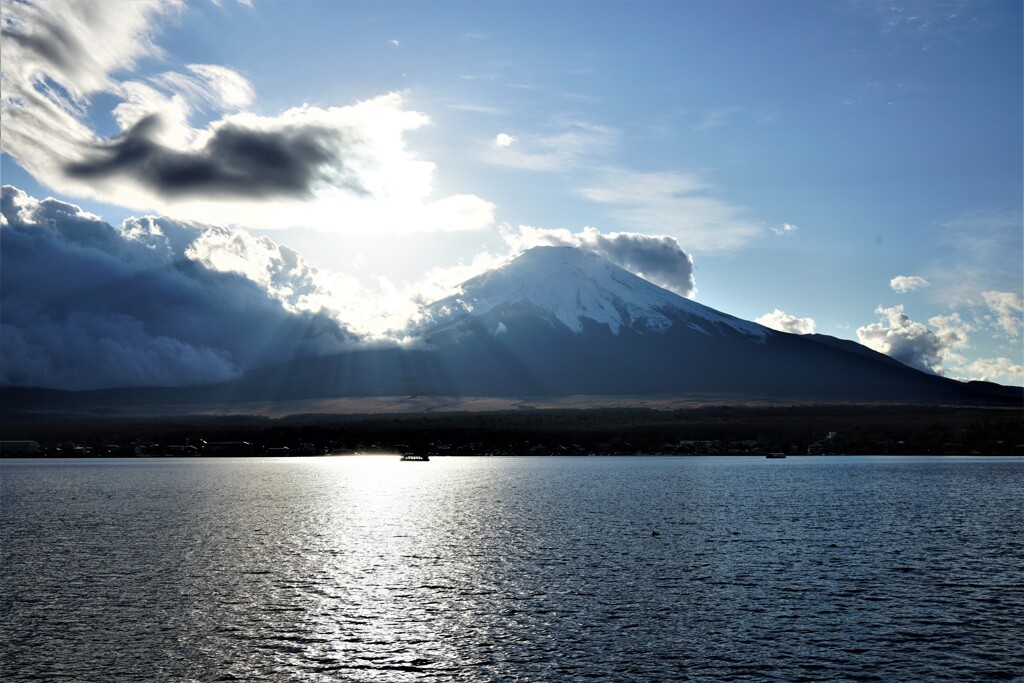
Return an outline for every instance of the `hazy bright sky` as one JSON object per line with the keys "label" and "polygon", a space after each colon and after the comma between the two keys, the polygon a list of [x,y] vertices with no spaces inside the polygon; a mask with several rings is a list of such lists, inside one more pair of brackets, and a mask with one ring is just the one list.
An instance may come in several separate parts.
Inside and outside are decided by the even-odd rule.
{"label": "hazy bright sky", "polygon": [[[67,42],[45,67],[11,51],[30,42],[5,36],[2,180],[39,199],[50,196],[74,203],[112,223],[147,213],[241,228],[291,247],[322,272],[334,274],[335,300],[392,305],[415,293],[427,297],[533,243],[588,243],[584,229],[673,237],[695,263],[696,300],[729,313],[795,331],[815,331],[857,340],[895,355],[925,353],[949,375],[1022,383],[1022,6],[1021,2],[483,2],[479,3],[231,2],[150,6],[140,3],[99,2],[103,11],[63,32],[35,32],[51,46]],[[260,160],[243,153],[250,133],[281,140],[302,154],[272,159],[273,177],[262,182]],[[60,23],[61,12],[28,13],[5,1],[5,27],[23,36]],[[133,154],[170,161],[151,177]],[[182,167],[208,174],[210,185],[179,177]],[[162,125],[144,127],[154,112]]]}

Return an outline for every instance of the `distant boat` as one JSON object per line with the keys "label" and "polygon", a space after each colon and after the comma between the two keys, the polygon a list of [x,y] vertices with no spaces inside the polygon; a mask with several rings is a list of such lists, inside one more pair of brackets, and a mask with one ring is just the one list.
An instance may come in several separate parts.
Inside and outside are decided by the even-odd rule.
{"label": "distant boat", "polygon": [[400,460],[403,461],[419,461],[424,462],[429,461],[429,455],[423,454],[410,454],[409,453],[401,455]]}
{"label": "distant boat", "polygon": [[787,457],[784,453],[778,452],[771,452],[764,457],[771,459],[783,459]]}

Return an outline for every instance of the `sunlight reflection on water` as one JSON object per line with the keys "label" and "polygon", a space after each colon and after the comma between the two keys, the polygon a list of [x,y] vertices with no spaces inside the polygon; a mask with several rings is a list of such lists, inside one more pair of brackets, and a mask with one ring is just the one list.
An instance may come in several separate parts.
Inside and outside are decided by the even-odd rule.
{"label": "sunlight reflection on water", "polygon": [[5,637],[0,675],[4,680],[108,679],[505,680],[785,679],[942,680],[1008,675],[1024,666],[1024,652],[1012,634],[1024,631],[1024,545],[1021,534],[1024,467],[1019,459],[793,458],[780,462],[746,458],[437,458],[426,464],[367,456],[305,459],[68,461],[4,461],[0,466],[3,570],[1,623]]}

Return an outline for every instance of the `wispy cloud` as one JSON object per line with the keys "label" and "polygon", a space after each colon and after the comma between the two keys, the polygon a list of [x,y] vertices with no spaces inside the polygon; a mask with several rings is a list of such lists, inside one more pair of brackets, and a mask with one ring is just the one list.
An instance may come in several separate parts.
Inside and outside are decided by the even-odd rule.
{"label": "wispy cloud", "polygon": [[1024,275],[1024,265],[1020,257],[1024,247],[1024,220],[1019,208],[990,208],[966,212],[939,225],[938,235],[948,256],[933,263],[926,274],[932,285],[932,296],[946,304],[977,303],[982,291],[1012,291],[1019,288]]}
{"label": "wispy cloud", "polygon": [[595,181],[578,191],[582,196],[592,201],[611,206],[611,215],[622,224],[623,228],[648,233],[674,235],[686,249],[705,252],[720,252],[734,250],[743,246],[763,231],[757,222],[746,217],[745,209],[714,196],[712,185],[695,173],[667,172],[646,173],[620,168],[606,168]]}
{"label": "wispy cloud", "polygon": [[663,201],[668,197],[701,193],[713,188],[697,173],[675,172],[642,172],[621,168],[606,168],[601,174],[599,181],[592,186],[580,189],[579,193],[586,198],[599,203],[624,204],[629,203],[652,204]]}
{"label": "wispy cloud", "polygon": [[153,82],[163,85],[169,91],[185,95],[192,101],[207,101],[214,109],[221,110],[240,109],[252,104],[255,98],[255,91],[251,83],[235,70],[225,66],[209,64],[190,64],[187,68],[190,73],[167,72],[151,78]]}
{"label": "wispy cloud", "polygon": [[1020,293],[1013,292],[987,291],[982,293],[984,301],[994,318],[994,323],[1000,331],[1010,338],[1015,339],[1020,338],[1022,326],[1024,323],[1024,299]]}
{"label": "wispy cloud", "polygon": [[964,37],[977,33],[1008,18],[1005,8],[996,3],[979,3],[968,0],[944,0],[925,2],[918,0],[867,0],[841,5],[848,11],[852,11],[874,22],[879,33],[894,42],[901,49],[928,50],[961,43]]}
{"label": "wispy cloud", "polygon": [[617,144],[619,133],[615,129],[583,121],[568,124],[558,132],[540,135],[523,133],[517,136],[518,144],[504,147],[496,151],[491,148],[484,157],[493,164],[525,170],[542,171],[565,171],[579,168],[585,163],[592,164],[606,156]]}
{"label": "wispy cloud", "polygon": [[459,111],[486,114],[500,114],[504,113],[504,110],[498,107],[469,103],[453,103],[445,105],[447,108]]}
{"label": "wispy cloud", "polygon": [[[481,229],[493,223],[493,204],[472,195],[433,198],[433,165],[406,150],[404,134],[430,124],[425,114],[407,110],[400,94],[391,94],[345,106],[327,107],[298,106],[266,117],[245,111],[257,95],[246,78],[228,67],[202,63],[148,77],[128,79],[143,58],[163,55],[150,38],[159,31],[158,18],[184,10],[178,2],[84,2],[63,4],[22,2],[5,4],[2,50],[3,102],[3,148],[40,181],[60,191],[199,222],[270,228],[298,226],[353,232]],[[118,100],[112,112],[122,131],[104,140],[92,127],[83,105],[102,93]],[[193,121],[201,113],[212,119],[203,125]]]}
{"label": "wispy cloud", "polygon": [[771,227],[772,232],[779,236],[791,235],[799,230],[799,228],[796,224],[784,223],[783,224]]}
{"label": "wispy cloud", "polygon": [[737,107],[721,107],[704,111],[696,121],[689,126],[696,131],[703,131],[724,126],[728,124],[731,118],[741,110]]}

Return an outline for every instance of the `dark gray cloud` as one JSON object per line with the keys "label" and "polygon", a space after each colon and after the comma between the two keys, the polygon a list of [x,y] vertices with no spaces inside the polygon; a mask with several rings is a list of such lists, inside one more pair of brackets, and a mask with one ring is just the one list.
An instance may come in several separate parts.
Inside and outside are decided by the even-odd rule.
{"label": "dark gray cloud", "polygon": [[177,151],[156,141],[156,134],[162,124],[158,114],[145,117],[120,136],[108,142],[95,145],[86,159],[65,164],[64,170],[71,177],[83,180],[130,178],[162,196],[178,198],[189,196],[239,198],[310,197],[317,182],[330,182],[335,186],[342,186],[357,194],[368,195],[367,191],[358,181],[356,173],[346,167],[338,154],[347,143],[340,130],[308,125],[272,130],[249,129],[234,123],[226,123],[216,128],[203,147],[195,151]]}
{"label": "dark gray cloud", "polygon": [[262,364],[341,350],[354,337],[325,314],[289,311],[261,285],[240,274],[213,270],[183,254],[180,246],[187,243],[188,226],[174,225],[181,234],[165,243],[165,249],[154,249],[151,241],[135,239],[74,206],[52,199],[38,201],[7,185],[0,190],[0,338],[0,384],[76,389],[116,386],[181,385],[227,380]]}
{"label": "dark gray cloud", "polygon": [[692,257],[683,250],[675,238],[667,236],[660,236],[631,233],[613,233],[607,236],[598,235],[594,241],[597,252],[620,266],[653,282],[669,288],[685,296],[694,292],[695,284]]}
{"label": "dark gray cloud", "polygon": [[40,35],[24,33],[17,30],[5,28],[0,31],[0,35],[3,39],[17,43],[26,50],[36,54],[39,58],[53,66],[63,70],[70,70],[75,67],[74,58],[80,47],[75,43],[73,34],[67,31],[59,24],[40,25]]}
{"label": "dark gray cloud", "polygon": [[527,247],[539,245],[579,247],[595,253],[647,280],[684,296],[695,294],[694,266],[692,257],[684,251],[676,238],[670,236],[623,232],[605,234],[594,228],[587,228],[579,233],[571,233],[566,230],[552,230],[520,227],[520,234],[509,241],[515,246]]}

